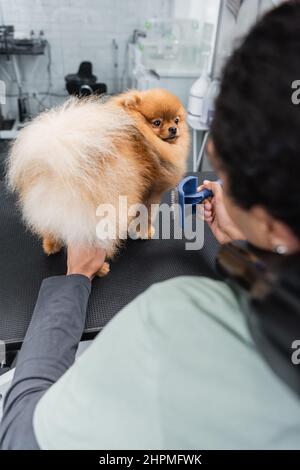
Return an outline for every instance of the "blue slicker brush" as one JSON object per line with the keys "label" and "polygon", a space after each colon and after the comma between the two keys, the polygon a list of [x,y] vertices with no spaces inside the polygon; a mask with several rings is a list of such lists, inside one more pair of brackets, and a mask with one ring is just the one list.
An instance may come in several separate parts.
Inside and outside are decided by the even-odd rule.
{"label": "blue slicker brush", "polygon": [[190,176],[185,178],[181,181],[176,189],[176,202],[179,204],[180,210],[181,225],[184,230],[185,223],[186,211],[186,206],[192,206],[193,213],[197,212],[196,211],[196,206],[204,202],[208,198],[213,196],[213,192],[207,189],[197,192],[197,188],[199,187],[198,177]]}

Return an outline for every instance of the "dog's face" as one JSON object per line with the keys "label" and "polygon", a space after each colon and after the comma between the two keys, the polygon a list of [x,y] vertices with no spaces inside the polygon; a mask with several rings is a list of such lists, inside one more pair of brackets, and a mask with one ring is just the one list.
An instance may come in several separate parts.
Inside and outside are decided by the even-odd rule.
{"label": "dog's face", "polygon": [[180,101],[176,96],[164,89],[153,89],[141,92],[137,91],[131,91],[124,95],[125,99],[124,104],[133,111],[140,113],[145,119],[156,135],[163,140],[170,143],[175,143],[182,133],[185,126],[185,111]]}

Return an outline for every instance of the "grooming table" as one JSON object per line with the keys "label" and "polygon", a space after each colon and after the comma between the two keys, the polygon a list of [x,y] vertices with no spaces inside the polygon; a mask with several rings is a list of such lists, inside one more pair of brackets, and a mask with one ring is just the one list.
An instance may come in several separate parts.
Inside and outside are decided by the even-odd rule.
{"label": "grooming table", "polygon": [[[202,275],[217,278],[214,268],[215,257],[219,246],[206,226],[204,249],[197,251],[185,251],[185,240],[128,240],[124,248],[117,258],[111,265],[111,271],[107,277],[94,279],[92,293],[89,301],[86,324],[83,339],[92,339],[118,311],[151,285],[164,280],[184,275]],[[51,276],[65,274],[66,270],[66,256],[65,252],[48,257],[42,251],[41,241],[34,237],[22,224],[20,214],[11,195],[7,193],[4,182],[0,181],[0,340],[5,342],[7,357],[12,357],[21,345],[31,318],[41,283],[44,278]],[[203,173],[198,175],[200,181],[206,178],[214,178],[213,173]],[[166,194],[163,202],[170,202],[170,194]]]}

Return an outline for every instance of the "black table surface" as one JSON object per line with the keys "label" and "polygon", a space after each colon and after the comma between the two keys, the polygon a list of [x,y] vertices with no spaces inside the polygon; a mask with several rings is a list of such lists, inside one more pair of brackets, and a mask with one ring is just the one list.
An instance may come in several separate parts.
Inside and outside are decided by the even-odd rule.
{"label": "black table surface", "polygon": [[[150,286],[155,283],[183,275],[207,276],[217,278],[214,268],[215,258],[219,247],[208,227],[205,227],[205,239],[204,247],[198,251],[185,251],[185,240],[165,240],[161,239],[147,240],[128,240],[115,261],[111,265],[111,271],[106,278],[94,278],[92,291],[89,302],[85,329],[83,339],[93,338],[119,310]],[[56,255],[48,257],[43,253],[41,242],[28,231],[21,222],[20,214],[11,195],[7,192],[4,182],[0,182],[0,189],[0,340],[4,341],[8,350],[17,350],[21,345],[30,321],[42,280],[46,277],[65,274],[66,269],[66,255],[64,251]],[[197,175],[201,181],[205,178],[214,178],[213,173],[202,173]],[[169,202],[171,194],[166,194],[163,201]]]}

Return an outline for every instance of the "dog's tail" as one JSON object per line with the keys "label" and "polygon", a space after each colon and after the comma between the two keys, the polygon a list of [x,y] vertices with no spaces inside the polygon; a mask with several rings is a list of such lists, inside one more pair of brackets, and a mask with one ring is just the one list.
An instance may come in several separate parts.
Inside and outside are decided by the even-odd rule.
{"label": "dog's tail", "polygon": [[[91,213],[95,217],[93,203],[97,172],[103,172],[103,167],[110,167],[111,159],[118,158],[118,141],[128,137],[133,130],[133,121],[122,109],[101,101],[97,98],[80,100],[73,98],[60,107],[42,113],[21,131],[12,147],[7,166],[7,181],[10,189],[17,193],[25,220],[32,230],[40,234],[47,232],[60,235],[61,238],[70,240],[70,232],[78,231],[78,219],[84,226],[91,218]],[[86,233],[82,236],[78,235],[78,239],[87,237]]]}
{"label": "dog's tail", "polygon": [[8,164],[7,176],[9,185],[12,190],[18,191],[26,178],[36,176],[43,171],[52,172],[54,177],[64,179],[65,184],[72,185],[78,177],[82,183],[105,158],[118,156],[116,144],[129,135],[133,125],[132,119],[120,108],[110,106],[106,103],[94,98],[82,99],[71,98],[64,105],[42,113],[21,131],[12,148]]}

